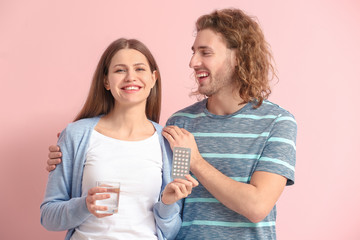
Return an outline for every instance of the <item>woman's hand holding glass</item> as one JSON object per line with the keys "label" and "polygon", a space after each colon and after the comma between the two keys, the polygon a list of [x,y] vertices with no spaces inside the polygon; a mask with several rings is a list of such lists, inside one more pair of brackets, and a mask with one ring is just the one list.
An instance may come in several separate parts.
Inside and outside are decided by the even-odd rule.
{"label": "woman's hand holding glass", "polygon": [[[94,187],[90,189],[89,188],[88,194],[86,198],[86,204],[89,211],[92,214],[98,218],[107,217],[105,216],[110,216],[113,214],[109,214],[99,213],[96,211],[106,211],[107,209],[107,207],[106,206],[102,206],[96,205],[96,200],[101,200],[110,198],[110,194],[106,194],[107,190],[107,189],[99,187]],[[98,193],[105,193],[103,194],[96,194]]]}

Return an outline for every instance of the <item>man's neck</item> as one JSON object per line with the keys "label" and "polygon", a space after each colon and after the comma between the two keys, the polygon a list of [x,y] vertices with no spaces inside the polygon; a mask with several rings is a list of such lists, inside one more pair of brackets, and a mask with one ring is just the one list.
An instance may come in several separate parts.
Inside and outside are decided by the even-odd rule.
{"label": "man's neck", "polygon": [[245,106],[245,104],[239,104],[243,102],[241,98],[234,93],[234,94],[221,95],[214,95],[209,97],[207,103],[207,108],[210,113],[217,115],[229,115],[234,113],[241,109],[241,108]]}

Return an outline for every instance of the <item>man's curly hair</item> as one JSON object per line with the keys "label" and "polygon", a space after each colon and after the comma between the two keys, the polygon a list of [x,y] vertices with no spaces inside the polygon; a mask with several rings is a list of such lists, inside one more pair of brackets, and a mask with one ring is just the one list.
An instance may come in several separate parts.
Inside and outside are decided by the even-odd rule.
{"label": "man's curly hair", "polygon": [[264,36],[260,27],[254,19],[238,9],[223,9],[217,10],[209,14],[201,16],[196,23],[196,28],[197,32],[206,29],[210,29],[218,33],[221,33],[229,49],[236,49],[237,63],[235,71],[236,83],[239,88],[239,94],[243,101],[241,104],[253,101],[255,102],[254,108],[260,107],[264,99],[267,99],[271,92],[269,81],[275,77],[277,78],[273,64],[273,59],[269,44],[265,40]]}

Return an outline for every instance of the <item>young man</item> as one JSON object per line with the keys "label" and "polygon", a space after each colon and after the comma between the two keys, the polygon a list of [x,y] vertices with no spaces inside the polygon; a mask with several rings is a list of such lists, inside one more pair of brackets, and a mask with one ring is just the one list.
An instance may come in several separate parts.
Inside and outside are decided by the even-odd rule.
{"label": "young man", "polygon": [[[201,17],[196,21],[197,35],[192,47],[193,53],[189,66],[194,69],[198,87],[197,93],[207,97],[203,100],[177,112],[169,119],[163,132],[172,147],[178,146],[191,148],[192,152],[190,170],[200,184],[184,202],[182,217],[183,222],[177,239],[276,239],[276,204],[285,186],[294,184],[297,124],[293,117],[289,112],[266,100],[270,93],[269,81],[275,74],[271,62],[272,56],[259,26],[253,19],[237,9],[222,9]],[[155,217],[166,219],[166,206],[159,201],[154,207]],[[50,153],[49,158],[56,158],[58,153]],[[53,160],[49,160],[48,170],[52,168]],[[56,150],[55,146],[50,148]]]}

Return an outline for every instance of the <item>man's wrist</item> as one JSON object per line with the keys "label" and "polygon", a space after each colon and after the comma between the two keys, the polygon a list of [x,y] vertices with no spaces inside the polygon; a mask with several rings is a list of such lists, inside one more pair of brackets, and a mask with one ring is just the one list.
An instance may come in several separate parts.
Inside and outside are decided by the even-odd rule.
{"label": "man's wrist", "polygon": [[193,165],[191,165],[190,170],[194,175],[195,173],[195,177],[199,171],[203,170],[207,163],[207,162],[204,158],[203,159],[199,153],[199,156],[196,156],[196,160],[195,160]]}

